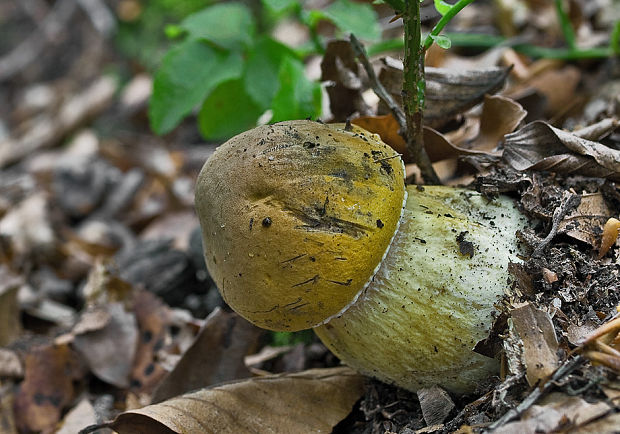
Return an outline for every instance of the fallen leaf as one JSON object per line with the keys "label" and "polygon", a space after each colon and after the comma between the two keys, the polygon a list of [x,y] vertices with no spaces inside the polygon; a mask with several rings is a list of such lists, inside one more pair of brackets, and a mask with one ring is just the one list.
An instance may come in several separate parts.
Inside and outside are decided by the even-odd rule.
{"label": "fallen leaf", "polygon": [[363,116],[351,120],[351,123],[367,130],[380,136],[383,142],[389,145],[397,152],[401,154],[406,154],[406,144],[399,132],[400,126],[392,114],[385,114],[387,115],[369,116]]}
{"label": "fallen leaf", "polygon": [[346,367],[315,369],[292,374],[283,374],[249,379],[202,390],[119,415],[115,421],[105,425],[120,434],[217,432],[222,433],[255,433],[259,432],[282,433],[306,433],[331,432],[332,428],[350,413],[354,404],[362,395],[366,378]]}
{"label": "fallen leaf", "polygon": [[21,331],[20,312],[17,295],[19,289],[23,282],[21,278],[13,273],[5,266],[0,264],[0,346],[6,346],[18,337]]}
{"label": "fallen leaf", "polygon": [[100,379],[119,388],[126,388],[130,385],[129,381],[138,339],[138,334],[135,316],[132,312],[126,312],[122,303],[111,303],[97,309],[104,310],[109,316],[109,320],[103,328],[78,335],[73,339],[73,345],[79,353],[83,356],[92,372]]}
{"label": "fallen leaf", "polygon": [[43,431],[52,429],[59,421],[63,410],[75,397],[74,381],[82,377],[83,373],[76,354],[67,344],[61,345],[49,345],[36,347],[25,356],[25,375],[15,399],[15,414],[17,426],[23,431]]}
{"label": "fallen leaf", "polygon": [[167,331],[170,324],[170,312],[168,307],[155,295],[145,290],[140,290],[135,293],[133,305],[138,327],[139,339],[131,375],[131,391],[138,394],[151,393],[167,372],[157,360],[157,352],[163,348],[167,335]]}
{"label": "fallen leaf", "polygon": [[614,180],[620,180],[620,151],[608,147],[600,143],[584,139],[575,134],[563,131],[541,121],[537,121],[527,125],[521,129],[505,136],[505,141],[503,157],[512,167],[518,170],[545,170],[558,173],[607,178]]}
{"label": "fallen leaf", "polygon": [[560,68],[555,67],[545,69],[527,81],[525,85],[536,90],[545,97],[547,102],[546,111],[548,115],[553,116],[563,112],[573,104],[575,100],[576,92],[577,87],[581,79],[581,74],[578,68],[572,65],[567,65]]}
{"label": "fallen leaf", "polygon": [[417,391],[417,395],[419,400],[423,416],[426,423],[429,426],[437,425],[443,423],[455,407],[454,403],[447,392],[438,386],[434,386],[429,388],[424,388]]}
{"label": "fallen leaf", "polygon": [[153,394],[153,402],[158,402],[200,388],[223,382],[249,377],[251,374],[244,362],[244,358],[256,350],[259,338],[263,332],[235,313],[226,313],[218,307],[206,320],[200,332],[192,345],[184,354],[173,370],[168,376],[164,378]]}
{"label": "fallen leaf", "polygon": [[620,413],[614,413],[616,414],[611,414],[603,418],[589,423],[580,427],[571,430],[571,434],[616,434],[620,425]]}
{"label": "fallen leaf", "polygon": [[468,144],[467,148],[480,151],[491,152],[496,149],[499,143],[506,134],[513,132],[525,117],[527,113],[520,104],[513,100],[504,96],[496,95],[485,95],[480,122],[479,134]]}
{"label": "fallen leaf", "polygon": [[[456,115],[483,101],[485,94],[491,94],[501,89],[511,68],[492,67],[470,70],[437,68],[425,67],[426,86],[424,120],[425,125],[435,127],[443,124]],[[402,104],[401,91],[402,93],[403,66],[401,61],[389,57],[384,59],[384,67],[380,73],[379,80],[394,97],[396,101]]]}
{"label": "fallen leaf", "polygon": [[331,83],[325,88],[329,96],[330,108],[335,121],[344,121],[353,113],[368,114],[369,108],[364,101],[362,94],[363,89],[361,80],[359,76],[359,67],[352,47],[349,41],[341,40],[335,40],[328,43],[325,53],[321,62],[321,81],[327,81]]}
{"label": "fallen leaf", "polygon": [[88,399],[82,399],[77,405],[70,410],[64,418],[59,429],[54,434],[73,434],[85,427],[95,424],[97,421],[95,411]]}
{"label": "fallen leaf", "polygon": [[564,233],[573,238],[589,244],[593,247],[597,247],[600,245],[601,235],[603,232],[603,226],[608,219],[612,212],[607,205],[602,193],[582,194],[580,204],[561,221],[558,227],[558,234]]}
{"label": "fallen leaf", "polygon": [[21,378],[23,375],[23,371],[24,371],[22,363],[17,353],[9,349],[5,348],[0,348],[0,378]]}
{"label": "fallen leaf", "polygon": [[[523,413],[520,421],[509,423],[493,431],[496,434],[515,434],[564,431],[568,428],[571,433],[576,432],[571,429],[582,426],[610,412],[611,408],[607,403],[600,401],[594,404],[589,403],[577,396],[571,396],[555,392],[542,399],[539,404],[532,406]],[[600,433],[603,431],[585,431],[584,432]]]}
{"label": "fallen leaf", "polygon": [[15,399],[14,392],[14,388],[10,383],[6,385],[0,384],[0,432],[3,434],[17,434],[18,432],[15,419],[14,408],[14,403]]}
{"label": "fallen leaf", "polygon": [[523,343],[523,359],[526,369],[526,376],[528,383],[532,386],[536,385],[540,380],[545,380],[554,372],[558,365],[558,357],[556,353],[558,348],[558,344],[552,321],[548,313],[538,309],[528,302],[516,305],[510,312],[514,327]]}
{"label": "fallen leaf", "polygon": [[55,237],[54,232],[51,226],[48,210],[48,199],[46,193],[37,193],[32,195],[13,207],[0,221],[0,235],[8,237],[12,248],[18,258],[40,258],[44,258],[48,256],[52,253],[55,242]]}

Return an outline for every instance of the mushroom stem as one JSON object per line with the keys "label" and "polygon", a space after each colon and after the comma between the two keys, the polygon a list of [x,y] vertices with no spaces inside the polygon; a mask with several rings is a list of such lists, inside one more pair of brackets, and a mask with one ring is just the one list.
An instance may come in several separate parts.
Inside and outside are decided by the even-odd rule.
{"label": "mushroom stem", "polygon": [[343,314],[314,330],[323,342],[348,365],[366,374],[411,390],[438,384],[455,393],[468,393],[483,380],[498,372],[499,361],[474,352],[476,344],[487,337],[492,324],[495,307],[508,287],[508,263],[518,261],[515,232],[527,223],[509,198],[490,201],[476,192],[448,187],[425,187],[423,192],[409,185],[405,211],[398,231],[389,250],[372,282],[358,299]]}

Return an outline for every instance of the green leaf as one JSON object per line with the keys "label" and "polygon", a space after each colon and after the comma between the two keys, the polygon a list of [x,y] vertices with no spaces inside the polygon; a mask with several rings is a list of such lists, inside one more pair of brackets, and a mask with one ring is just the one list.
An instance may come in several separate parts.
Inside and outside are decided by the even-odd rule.
{"label": "green leaf", "polygon": [[619,55],[620,55],[620,20],[619,20],[615,22],[610,38],[610,45],[614,54]]}
{"label": "green leaf", "polygon": [[279,14],[289,10],[295,9],[300,3],[296,0],[262,0],[263,5],[270,9],[274,13]]}
{"label": "green leaf", "polygon": [[315,21],[320,17],[330,20],[334,24],[343,32],[354,33],[358,38],[373,41],[380,39],[381,35],[381,30],[378,21],[377,15],[369,3],[355,3],[349,0],[337,0],[322,11],[312,11],[310,18]]}
{"label": "green leaf", "polygon": [[183,29],[177,25],[170,24],[165,27],[164,31],[167,38],[171,39],[176,39],[183,35],[185,33],[184,29]]}
{"label": "green leaf", "polygon": [[288,47],[268,37],[262,37],[254,46],[251,51],[247,60],[245,73],[243,78],[246,91],[259,106],[265,110],[271,106],[272,100],[278,89],[279,85],[278,77],[281,65],[285,58],[295,56],[294,52]]}
{"label": "green leaf", "polygon": [[157,134],[163,134],[169,132],[221,82],[241,76],[243,66],[241,56],[237,53],[231,53],[222,51],[209,46],[202,41],[194,40],[189,40],[175,47],[167,53],[154,77],[153,94],[149,103],[149,116],[151,127]]}
{"label": "green leaf", "polygon": [[203,38],[221,47],[231,49],[241,49],[251,44],[255,31],[255,24],[251,14],[248,8],[242,4],[238,3],[221,3],[206,8],[186,18],[179,26],[187,31],[192,38]]}
{"label": "green leaf", "polygon": [[200,111],[198,119],[199,127],[201,134],[207,139],[226,139],[232,136],[255,126],[258,118],[263,112],[252,100],[247,93],[241,79],[236,79],[222,83],[207,97]]}
{"label": "green leaf", "polygon": [[451,9],[452,5],[449,4],[442,0],[434,0],[434,4],[435,8],[442,16],[444,15]]}
{"label": "green leaf", "polygon": [[304,65],[296,59],[290,58],[285,58],[281,66],[279,73],[279,80],[280,86],[273,100],[272,104],[273,116],[271,120],[273,122],[292,119],[302,119],[310,117],[316,117],[320,115],[321,105],[321,90],[319,84],[310,81],[306,78],[304,70]]}
{"label": "green leaf", "polygon": [[440,47],[444,49],[449,49],[451,46],[451,41],[449,37],[442,35],[433,35],[431,34],[430,36],[436,44]]}

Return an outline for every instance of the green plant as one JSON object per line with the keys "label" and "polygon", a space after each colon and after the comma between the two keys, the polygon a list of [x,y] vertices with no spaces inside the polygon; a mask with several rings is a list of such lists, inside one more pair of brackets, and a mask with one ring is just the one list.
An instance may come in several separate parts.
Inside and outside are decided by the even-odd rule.
{"label": "green plant", "polygon": [[[222,139],[254,126],[259,118],[266,114],[270,122],[320,116],[321,92],[319,83],[310,81],[305,75],[303,60],[310,54],[320,53],[323,49],[323,42],[318,34],[318,24],[325,19],[332,22],[340,32],[356,32],[368,40],[378,40],[380,35],[376,14],[369,4],[354,3],[349,0],[337,0],[323,10],[304,10],[298,0],[265,0],[257,19],[246,5],[239,3],[221,3],[210,6],[187,17],[179,25],[168,27],[167,34],[179,40],[165,56],[155,76],[153,96],[149,108],[149,116],[153,130],[159,134],[168,133],[186,116],[199,106],[198,121],[200,132],[206,139]],[[284,15],[292,15],[308,27],[312,36],[312,45],[296,48],[287,46],[269,36],[270,26]]]}

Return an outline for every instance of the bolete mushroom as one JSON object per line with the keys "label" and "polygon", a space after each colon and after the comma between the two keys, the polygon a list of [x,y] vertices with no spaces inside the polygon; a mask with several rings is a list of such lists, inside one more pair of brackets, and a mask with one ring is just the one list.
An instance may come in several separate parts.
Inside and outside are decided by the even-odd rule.
{"label": "bolete mushroom", "polygon": [[225,301],[239,314],[262,328],[285,331],[313,328],[322,341],[346,364],[368,375],[413,391],[435,384],[455,393],[466,393],[498,370],[498,361],[472,351],[477,343],[488,336],[496,306],[509,286],[508,263],[518,261],[515,232],[527,222],[511,200],[505,197],[490,200],[475,192],[461,188],[404,186],[404,166],[397,153],[373,134],[361,129],[308,121],[291,121],[258,127],[238,135],[219,147],[202,168],[196,187],[196,207],[202,229],[206,264]]}

